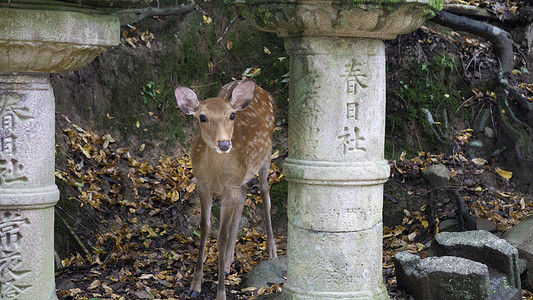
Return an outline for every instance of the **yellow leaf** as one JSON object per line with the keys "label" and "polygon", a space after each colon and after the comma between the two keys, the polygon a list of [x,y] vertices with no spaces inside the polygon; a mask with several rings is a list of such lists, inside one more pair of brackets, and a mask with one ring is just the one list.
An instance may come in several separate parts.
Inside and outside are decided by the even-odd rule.
{"label": "yellow leaf", "polygon": [[271,54],[271,51],[266,47],[264,47],[264,52],[269,55]]}
{"label": "yellow leaf", "polygon": [[146,145],[144,143],[140,145],[139,151],[142,151],[140,152],[144,151]]}
{"label": "yellow leaf", "polygon": [[171,202],[174,202],[178,201],[180,196],[178,191],[176,190],[175,189],[172,193],[171,200]]}
{"label": "yellow leaf", "polygon": [[499,168],[495,168],[496,171],[498,175],[499,175],[507,180],[510,180],[512,177],[512,172],[503,170]]}
{"label": "yellow leaf", "polygon": [[477,192],[482,192],[483,189],[479,186],[477,186],[475,190]]}
{"label": "yellow leaf", "polygon": [[100,280],[96,280],[92,282],[88,288],[89,290],[94,289],[100,286],[101,284]]}
{"label": "yellow leaf", "polygon": [[190,193],[194,191],[196,186],[196,184],[195,183],[191,183],[186,187],[186,191]]}
{"label": "yellow leaf", "polygon": [[425,228],[429,227],[427,226],[429,225],[427,220],[424,220],[421,222],[423,227]]}
{"label": "yellow leaf", "polygon": [[73,124],[71,125],[77,130],[82,133],[86,133],[86,131],[77,125]]}
{"label": "yellow leaf", "polygon": [[277,150],[271,155],[271,159],[274,159],[279,158],[279,150]]}
{"label": "yellow leaf", "polygon": [[143,244],[146,248],[150,248],[149,247],[151,243],[151,240],[145,240],[143,243]]}
{"label": "yellow leaf", "polygon": [[154,277],[154,275],[152,274],[143,274],[138,278],[141,279],[149,279]]}
{"label": "yellow leaf", "polygon": [[87,144],[85,144],[82,148],[81,150],[84,155],[88,158],[91,158],[90,151],[90,146]]}
{"label": "yellow leaf", "polygon": [[212,21],[213,20],[209,17],[205,15],[203,15],[203,20],[205,24],[210,24]]}
{"label": "yellow leaf", "polygon": [[482,158],[474,158],[473,157],[472,162],[475,164],[479,166],[481,166],[487,164],[487,160],[486,160]]}
{"label": "yellow leaf", "polygon": [[418,252],[422,251],[425,247],[424,244],[420,243],[416,243],[417,249]]}
{"label": "yellow leaf", "polygon": [[140,126],[140,122],[138,121],[136,121],[136,125],[135,125],[138,129]]}
{"label": "yellow leaf", "polygon": [[228,39],[228,40],[226,44],[226,48],[229,50],[227,51],[231,51],[233,46],[233,39]]}

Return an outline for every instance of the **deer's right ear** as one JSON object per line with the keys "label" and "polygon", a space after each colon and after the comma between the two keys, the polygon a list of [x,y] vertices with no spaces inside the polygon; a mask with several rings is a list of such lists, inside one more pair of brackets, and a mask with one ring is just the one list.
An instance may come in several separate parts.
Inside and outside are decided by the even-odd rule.
{"label": "deer's right ear", "polygon": [[182,111],[188,115],[194,114],[198,110],[199,102],[197,96],[192,90],[186,87],[177,87],[175,90],[175,96],[179,107]]}

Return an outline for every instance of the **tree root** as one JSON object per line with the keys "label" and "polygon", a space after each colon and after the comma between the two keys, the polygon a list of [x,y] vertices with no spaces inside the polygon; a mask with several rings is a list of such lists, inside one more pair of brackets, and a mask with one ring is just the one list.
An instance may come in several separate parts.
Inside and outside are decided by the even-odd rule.
{"label": "tree root", "polygon": [[435,12],[435,17],[431,21],[438,24],[449,27],[454,29],[472,33],[482,37],[490,41],[493,45],[496,54],[500,60],[501,69],[505,72],[511,72],[513,68],[513,47],[512,49],[513,42],[510,34],[506,31],[498,27],[491,24],[470,19],[466,17],[460,16],[444,11]]}
{"label": "tree root", "polygon": [[515,113],[512,104],[516,103],[520,111],[533,112],[533,103],[525,98],[522,94],[507,81],[506,77],[512,70],[514,65],[513,56],[513,41],[510,34],[506,31],[498,27],[491,24],[470,19],[466,17],[460,16],[444,11],[440,11],[435,14],[435,18],[431,20],[432,22],[455,29],[475,34],[486,39],[492,43],[494,51],[500,62],[500,69],[497,75],[498,83],[502,90],[499,94],[497,119],[499,127],[504,135],[513,143],[516,155],[519,160],[533,160],[532,141],[533,135],[532,130],[530,125],[520,119]]}

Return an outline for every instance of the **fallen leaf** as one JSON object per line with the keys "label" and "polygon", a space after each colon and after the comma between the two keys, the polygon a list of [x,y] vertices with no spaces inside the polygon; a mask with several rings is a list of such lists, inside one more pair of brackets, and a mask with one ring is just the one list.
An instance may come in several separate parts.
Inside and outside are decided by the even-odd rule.
{"label": "fallen leaf", "polygon": [[503,170],[499,168],[495,168],[497,174],[506,179],[506,180],[510,180],[512,177],[513,172],[512,174],[512,172]]}
{"label": "fallen leaf", "polygon": [[488,163],[487,160],[486,160],[482,158],[474,158],[473,157],[472,162],[475,164],[479,166],[480,166],[484,165]]}

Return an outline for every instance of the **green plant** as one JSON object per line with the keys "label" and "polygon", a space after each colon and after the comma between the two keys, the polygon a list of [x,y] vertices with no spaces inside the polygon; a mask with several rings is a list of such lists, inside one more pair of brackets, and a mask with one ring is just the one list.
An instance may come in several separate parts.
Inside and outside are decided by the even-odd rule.
{"label": "green plant", "polygon": [[153,81],[149,81],[146,85],[142,87],[141,95],[143,96],[143,103],[147,105],[148,99],[149,99],[153,100],[157,102],[157,95],[161,93],[162,92],[158,89],[157,89],[156,85]]}
{"label": "green plant", "polygon": [[[414,60],[406,78],[396,84],[396,89],[388,89],[388,99],[396,99],[396,105],[387,105],[387,135],[401,138],[389,141],[386,154],[395,155],[409,149],[406,141],[408,137],[414,141],[410,142],[416,147],[420,147],[423,140],[430,143],[441,143],[441,133],[445,133],[444,123],[454,118],[462,101],[461,91],[454,87],[461,84],[457,80],[456,67],[455,69],[456,59],[447,53],[440,53],[421,63]],[[431,125],[428,121],[428,114],[430,114],[435,122]],[[421,129],[420,134],[413,135],[413,128]],[[446,111],[446,121],[444,118],[443,111]],[[438,132],[439,136],[434,133]]]}

